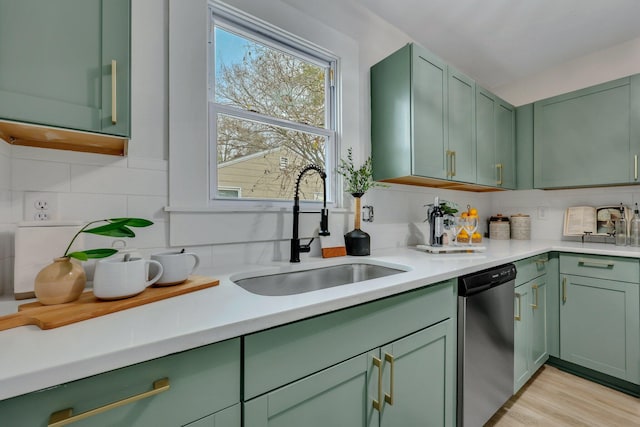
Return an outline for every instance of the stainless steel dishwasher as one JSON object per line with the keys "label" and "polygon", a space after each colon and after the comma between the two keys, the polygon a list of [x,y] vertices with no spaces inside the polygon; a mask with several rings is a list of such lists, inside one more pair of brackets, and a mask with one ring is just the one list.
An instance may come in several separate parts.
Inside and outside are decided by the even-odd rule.
{"label": "stainless steel dishwasher", "polygon": [[458,283],[458,355],[457,378],[457,426],[482,427],[491,417],[513,394],[514,380],[514,286],[516,274],[515,264],[509,264],[460,277]]}

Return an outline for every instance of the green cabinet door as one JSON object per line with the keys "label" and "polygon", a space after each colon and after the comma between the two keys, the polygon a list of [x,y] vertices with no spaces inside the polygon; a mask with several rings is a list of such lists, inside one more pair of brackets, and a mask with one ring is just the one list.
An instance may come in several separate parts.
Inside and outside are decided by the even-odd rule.
{"label": "green cabinet door", "polygon": [[381,359],[383,363],[383,387],[386,398],[380,417],[380,427],[407,426],[455,426],[455,367],[456,359],[454,322],[449,319],[445,321],[390,344],[381,348]]}
{"label": "green cabinet door", "polygon": [[516,182],[518,190],[532,189],[534,185],[534,174],[533,170],[534,166],[534,115],[533,104],[528,104],[517,107],[515,112],[516,122]]}
{"label": "green cabinet door", "polygon": [[412,48],[412,95],[411,102],[413,131],[412,129],[413,143],[412,157],[413,169],[412,174],[425,177],[440,178],[444,179],[448,178],[448,163],[449,157],[447,156],[448,138],[447,113],[448,108],[447,77],[447,68],[446,64],[426,50],[414,44]]}
{"label": "green cabinet door", "polygon": [[516,187],[515,165],[516,161],[515,152],[515,111],[513,107],[485,89],[478,87],[476,91],[475,109],[476,113],[477,169],[477,184],[512,189]]}
{"label": "green cabinet door", "polygon": [[516,162],[515,137],[515,111],[514,107],[502,100],[496,97],[497,101],[496,106],[496,163],[498,171],[497,187],[512,189],[516,189],[516,173],[515,166]]}
{"label": "green cabinet door", "polygon": [[373,399],[378,399],[379,367],[374,364],[374,359],[378,359],[379,351],[360,355],[327,369],[244,403],[244,427],[298,427],[303,425],[307,427],[343,426],[356,427],[377,427],[379,422],[378,410],[373,407]]}
{"label": "green cabinet door", "polygon": [[549,355],[548,349],[547,324],[547,294],[548,290],[547,275],[544,274],[515,288],[514,353],[514,393],[516,393],[547,360]]}
{"label": "green cabinet door", "polygon": [[625,78],[537,102],[534,105],[534,188],[572,187],[630,183],[634,181],[634,159],[630,152],[631,110],[631,78]]}
{"label": "green cabinet door", "polygon": [[562,274],[561,278],[560,325],[560,351],[562,359],[636,384],[640,383],[639,367],[640,349],[640,308],[639,284]]}
{"label": "green cabinet door", "polygon": [[532,374],[536,372],[546,361],[549,355],[548,347],[547,326],[547,294],[548,290],[547,277],[548,276],[544,275],[531,282],[530,303],[527,309],[530,313],[530,334],[531,350],[530,354],[531,370]]}
{"label": "green cabinet door", "polygon": [[498,181],[498,173],[496,165],[496,103],[494,95],[477,85],[476,98],[476,113],[477,169],[477,183],[489,186],[496,186]]}
{"label": "green cabinet door", "polygon": [[[31,0],[0,0],[0,118],[9,120],[127,136],[129,132],[129,104],[130,0],[88,0],[84,1],[68,0],[47,1]],[[112,112],[111,103],[114,98],[117,104],[116,124],[112,124]],[[114,80],[116,91],[112,94],[112,69],[117,73]],[[112,59],[116,65],[112,68]]]}
{"label": "green cabinet door", "polygon": [[450,179],[461,182],[476,183],[476,111],[475,107],[476,87],[474,80],[448,67],[448,147],[449,165],[448,175]]}
{"label": "green cabinet door", "polygon": [[514,393],[518,391],[528,380],[532,375],[529,361],[530,357],[529,355],[531,346],[529,313],[526,306],[530,293],[530,285],[526,283],[515,288],[514,311]]}

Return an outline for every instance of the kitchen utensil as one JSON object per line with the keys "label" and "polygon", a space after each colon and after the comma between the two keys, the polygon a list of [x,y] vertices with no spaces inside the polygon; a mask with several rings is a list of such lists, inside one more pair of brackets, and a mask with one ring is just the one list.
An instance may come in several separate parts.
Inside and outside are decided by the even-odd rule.
{"label": "kitchen utensil", "polygon": [[[197,254],[189,252],[184,252],[184,248],[182,251],[177,251],[165,252],[151,255],[151,259],[158,262],[163,268],[160,278],[157,280],[156,285],[161,286],[175,285],[184,282],[193,271],[199,266],[200,260]],[[155,274],[156,270],[155,266],[150,266],[150,273]]]}
{"label": "kitchen utensil", "polygon": [[[133,258],[128,261],[121,259],[104,259],[99,261],[96,265],[93,284],[93,291],[95,296],[102,299],[110,300],[130,297],[140,293],[147,287],[155,283],[161,276],[163,272],[163,267],[158,261],[152,260],[146,260],[139,258]],[[158,271],[151,280],[147,280],[149,267],[152,264],[157,265]]]}

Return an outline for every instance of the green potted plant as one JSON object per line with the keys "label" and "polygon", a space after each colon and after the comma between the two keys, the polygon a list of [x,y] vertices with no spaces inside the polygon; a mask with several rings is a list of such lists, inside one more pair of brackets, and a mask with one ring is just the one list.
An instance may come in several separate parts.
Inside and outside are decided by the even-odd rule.
{"label": "green potted plant", "polygon": [[[153,222],[138,218],[115,218],[94,221],[90,222],[83,227],[74,235],[62,256],[54,259],[53,263],[43,268],[35,278],[34,291],[40,303],[46,305],[59,304],[74,301],[82,294],[86,284],[86,275],[81,263],[71,262],[71,258],[83,261],[108,257],[114,254],[119,250],[112,248],[104,248],[70,252],[72,244],[81,233],[85,233],[113,237],[135,237],[135,232],[129,227],[149,227]],[[106,222],[107,224],[91,228],[92,224]]]}
{"label": "green potted plant", "polygon": [[385,187],[385,185],[378,183],[373,180],[372,164],[370,156],[359,168],[355,167],[353,160],[352,148],[350,147],[347,152],[347,159],[340,159],[336,172],[343,176],[346,189],[355,199],[355,229],[344,235],[346,250],[348,255],[366,256],[370,254],[370,235],[360,229],[361,207],[361,198],[370,188],[377,187]]}

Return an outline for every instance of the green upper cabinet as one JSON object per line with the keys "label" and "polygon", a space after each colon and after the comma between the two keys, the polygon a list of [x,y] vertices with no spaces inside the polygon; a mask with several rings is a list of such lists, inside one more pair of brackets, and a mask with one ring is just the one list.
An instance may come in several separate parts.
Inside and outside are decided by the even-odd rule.
{"label": "green upper cabinet", "polygon": [[63,0],[49,1],[27,0],[0,0],[0,119],[122,136],[130,136],[130,0]]}
{"label": "green upper cabinet", "polygon": [[372,67],[371,72],[371,102],[372,156],[374,179],[383,180],[412,176],[447,178],[447,166],[448,158],[446,154],[448,131],[446,124],[448,98],[446,89],[447,77],[447,65],[417,45],[409,44]]}
{"label": "green upper cabinet", "polygon": [[418,45],[409,44],[371,67],[371,128],[373,172],[375,180],[427,186],[487,191],[487,187],[515,188],[515,109],[486,90],[479,89],[475,82]]}
{"label": "green upper cabinet", "polygon": [[449,67],[448,72],[448,148],[446,152],[449,162],[447,169],[449,178],[456,181],[471,183],[476,183],[476,112],[475,107],[476,85],[473,80]]}
{"label": "green upper cabinet", "polygon": [[544,100],[534,103],[534,187],[539,188],[553,188],[638,183],[638,171],[637,164],[640,153],[640,133],[637,122],[640,118],[639,91],[640,80],[638,75],[620,79]]}
{"label": "green upper cabinet", "polygon": [[515,111],[513,107],[490,92],[477,86],[475,103],[476,117],[477,165],[477,184],[512,189],[516,188],[515,149]]}
{"label": "green upper cabinet", "polygon": [[534,174],[533,170],[534,156],[534,143],[533,139],[534,131],[534,121],[533,104],[526,104],[516,108],[516,176],[517,189],[532,189],[534,184],[533,181]]}

